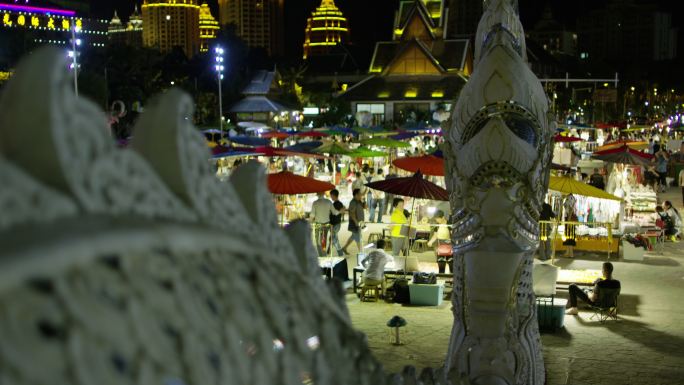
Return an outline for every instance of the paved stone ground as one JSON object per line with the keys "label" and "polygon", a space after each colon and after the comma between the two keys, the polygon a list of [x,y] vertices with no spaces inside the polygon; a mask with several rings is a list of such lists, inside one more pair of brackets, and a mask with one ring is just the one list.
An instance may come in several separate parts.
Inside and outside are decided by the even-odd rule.
{"label": "paved stone ground", "polygon": [[[592,313],[586,310],[580,312],[579,316],[565,316],[565,327],[558,332],[542,334],[544,358],[547,372],[547,385],[638,384],[661,385],[684,384],[684,243],[666,243],[664,254],[649,253],[643,262],[627,262],[613,258],[616,278],[622,281],[622,293],[620,297],[620,320],[603,323],[589,319]],[[450,303],[444,303],[439,307],[415,307],[383,303],[361,303],[354,295],[348,294],[347,301],[355,327],[367,334],[370,346],[389,371],[400,371],[406,364],[420,368],[428,366],[436,367],[442,365],[446,354],[452,318]],[[586,268],[600,269],[606,254],[577,254],[575,259],[559,258],[555,263],[563,268],[580,269]],[[400,315],[408,321],[404,336],[405,346],[394,346],[389,343],[389,331],[385,324],[394,315]],[[672,189],[660,199],[671,199],[681,210],[681,194],[679,189]],[[422,261],[432,261],[435,257],[430,253],[424,253],[419,256]]]}

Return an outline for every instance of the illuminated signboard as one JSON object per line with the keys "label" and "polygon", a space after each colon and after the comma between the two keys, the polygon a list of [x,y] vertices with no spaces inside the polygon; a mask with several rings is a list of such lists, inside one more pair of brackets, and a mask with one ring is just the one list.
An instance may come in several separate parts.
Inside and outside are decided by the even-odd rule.
{"label": "illuminated signboard", "polygon": [[66,31],[70,30],[73,24],[78,29],[82,29],[82,19],[78,19],[37,14],[19,14],[6,12],[4,13],[0,12],[1,24],[4,27],[22,27],[34,29],[53,30],[61,30]]}
{"label": "illuminated signboard", "polygon": [[68,31],[74,26],[78,29],[82,28],[82,19],[76,17],[75,11],[23,5],[0,3],[0,26],[5,27],[15,27],[45,30]]}

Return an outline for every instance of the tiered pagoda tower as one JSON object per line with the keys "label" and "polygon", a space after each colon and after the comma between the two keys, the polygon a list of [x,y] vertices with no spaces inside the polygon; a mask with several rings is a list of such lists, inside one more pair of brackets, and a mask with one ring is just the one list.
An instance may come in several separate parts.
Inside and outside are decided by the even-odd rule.
{"label": "tiered pagoda tower", "polygon": [[207,52],[212,41],[217,38],[217,34],[220,29],[219,23],[212,15],[208,5],[205,1],[200,7],[199,19],[200,37],[200,52]]}
{"label": "tiered pagoda tower", "polygon": [[348,22],[333,0],[322,0],[321,5],[313,11],[311,15],[307,20],[307,25],[305,31],[305,40],[303,46],[303,56],[305,59],[312,55],[328,53],[332,47],[338,44],[346,43],[349,39],[349,31]]}

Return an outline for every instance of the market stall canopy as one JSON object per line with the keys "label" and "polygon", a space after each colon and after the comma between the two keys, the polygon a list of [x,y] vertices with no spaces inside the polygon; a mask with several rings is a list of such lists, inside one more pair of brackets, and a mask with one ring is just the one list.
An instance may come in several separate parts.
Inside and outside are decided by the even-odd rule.
{"label": "market stall canopy", "polygon": [[320,131],[330,135],[337,135],[341,136],[352,135],[356,135],[356,133],[353,129],[346,127],[333,127],[333,128]]}
{"label": "market stall canopy", "polygon": [[295,145],[285,147],[284,149],[291,151],[305,152],[309,152],[319,147],[324,143],[320,141],[308,141],[306,142],[301,142],[294,144]]}
{"label": "market stall canopy", "polygon": [[315,193],[330,191],[336,187],[333,184],[321,181],[311,178],[294,174],[288,171],[283,171],[278,173],[268,175],[267,181],[269,191],[274,194],[284,194],[289,195]]}
{"label": "market stall canopy", "polygon": [[348,156],[356,158],[365,158],[384,157],[388,156],[388,154],[384,152],[371,150],[365,147],[359,147],[359,148],[352,150],[348,155]]}
{"label": "market stall canopy", "polygon": [[390,136],[391,139],[401,141],[401,140],[405,140],[413,138],[419,135],[419,133],[402,131],[392,136]]}
{"label": "market stall canopy", "polygon": [[390,179],[367,183],[366,186],[372,189],[378,190],[399,196],[403,196],[424,199],[444,201],[448,201],[449,199],[447,190],[435,184],[424,179],[422,173],[416,172],[413,176],[409,177],[392,178]]}
{"label": "market stall canopy", "polygon": [[269,144],[270,140],[266,138],[263,138],[251,136],[233,136],[228,138],[229,141],[239,144],[249,146],[265,146]]}
{"label": "market stall canopy", "polygon": [[445,176],[445,171],[444,160],[442,157],[432,154],[416,157],[407,157],[396,159],[392,162],[398,168],[415,173],[419,171],[425,175],[440,176]]}
{"label": "market stall canopy", "polygon": [[380,147],[397,148],[403,148],[410,147],[410,144],[408,143],[388,138],[372,138],[368,139],[364,139],[359,142],[365,145],[372,145]]}
{"label": "market stall canopy", "polygon": [[651,164],[652,155],[636,150],[625,145],[626,146],[602,151],[597,151],[593,153],[592,158],[608,162],[625,164],[640,165],[647,166]]}
{"label": "market stall canopy", "polygon": [[563,143],[567,143],[574,142],[583,141],[583,139],[577,137],[565,136],[560,134],[556,134],[554,137],[554,141],[556,142]]}
{"label": "market stall canopy", "polygon": [[597,188],[581,182],[569,177],[560,177],[550,176],[549,190],[556,191],[565,194],[570,194],[604,199],[621,201],[622,199]]}
{"label": "market stall canopy", "polygon": [[347,155],[351,152],[348,148],[341,144],[337,142],[328,142],[312,151],[319,153],[326,153],[332,155]]}
{"label": "market stall canopy", "polygon": [[626,146],[636,150],[642,150],[648,148],[648,142],[644,141],[628,141],[622,140],[624,141],[616,141],[604,144],[604,145],[597,148],[596,151],[602,151],[614,149],[619,148]]}
{"label": "market stall canopy", "polygon": [[213,159],[214,158],[221,158],[243,156],[259,156],[264,154],[256,152],[254,148],[231,147],[223,146],[219,145],[211,149]]}

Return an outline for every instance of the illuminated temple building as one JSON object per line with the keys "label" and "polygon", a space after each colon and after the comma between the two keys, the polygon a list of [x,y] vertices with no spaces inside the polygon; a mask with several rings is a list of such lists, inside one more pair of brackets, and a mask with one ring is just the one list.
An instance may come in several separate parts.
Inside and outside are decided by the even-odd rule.
{"label": "illuminated temple building", "polygon": [[456,99],[472,70],[473,57],[470,39],[449,39],[445,23],[449,17],[449,11],[442,1],[426,0],[402,0],[396,16],[392,41],[377,42],[369,68],[367,77],[339,94],[341,98],[350,102],[353,113],[365,111],[373,114],[373,124],[379,124],[385,122],[404,122],[410,114],[427,116],[439,108],[450,111],[452,101]]}
{"label": "illuminated temple building", "polygon": [[120,44],[138,47],[142,46],[143,21],[136,4],[133,14],[129,17],[129,21],[125,24],[120,20],[115,10],[114,17],[110,20],[108,30],[108,36],[110,43],[116,44]]}
{"label": "illuminated temple building", "polygon": [[200,52],[207,52],[209,49],[212,41],[217,38],[217,34],[220,29],[218,21],[212,16],[210,9],[207,3],[202,3],[200,7],[199,21],[200,37]]}
{"label": "illuminated temple building", "polygon": [[322,0],[320,6],[313,11],[311,15],[307,20],[307,25],[305,31],[305,40],[303,46],[303,57],[305,59],[312,55],[329,53],[332,47],[345,43],[349,40],[349,31],[348,22],[341,11],[338,9],[333,0]]}

